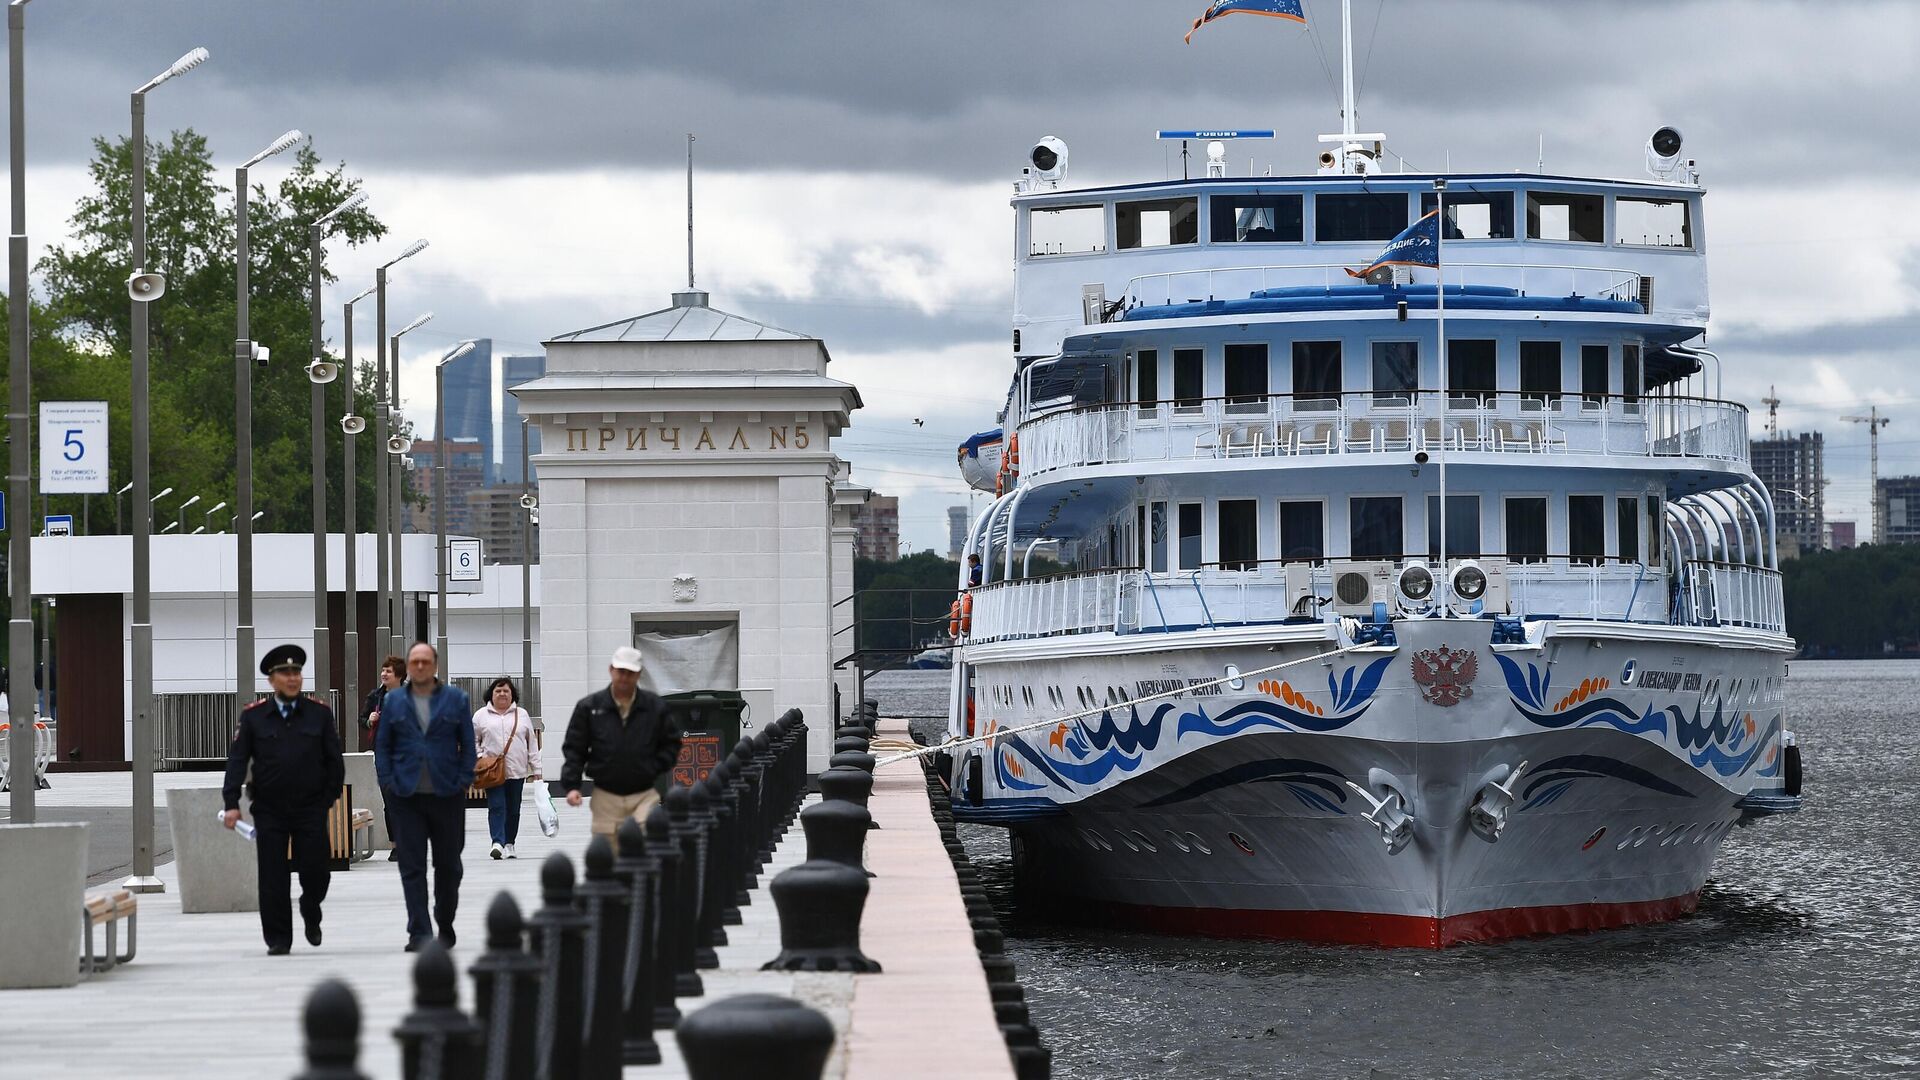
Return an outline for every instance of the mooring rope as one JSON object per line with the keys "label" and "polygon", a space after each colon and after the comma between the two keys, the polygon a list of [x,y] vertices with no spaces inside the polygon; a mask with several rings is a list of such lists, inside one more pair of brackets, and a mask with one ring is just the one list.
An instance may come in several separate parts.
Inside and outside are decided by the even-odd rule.
{"label": "mooring rope", "polygon": [[[1325,660],[1373,646],[1365,644],[1354,644],[1245,672],[1115,703],[1100,706],[1072,714],[979,735],[948,740],[932,746],[920,747],[880,759],[875,766],[883,766],[956,748],[1049,727],[1099,714],[1115,708],[1122,708],[1182,695],[1197,690],[1256,677],[1294,666]],[[899,744],[890,740],[882,749],[891,749]]]}

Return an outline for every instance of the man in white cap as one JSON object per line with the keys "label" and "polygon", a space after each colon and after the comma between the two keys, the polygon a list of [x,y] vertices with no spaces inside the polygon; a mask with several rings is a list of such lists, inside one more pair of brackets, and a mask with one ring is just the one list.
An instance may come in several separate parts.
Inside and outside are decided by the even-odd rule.
{"label": "man in white cap", "polygon": [[624,817],[642,817],[660,799],[653,786],[660,775],[670,772],[678,757],[683,736],[663,709],[659,697],[638,686],[643,660],[638,650],[628,645],[615,649],[609,667],[610,685],[581,699],[573,710],[563,742],[564,763],[561,776],[569,806],[580,805],[583,774],[590,774],[595,787],[591,796],[592,832],[612,835]]}

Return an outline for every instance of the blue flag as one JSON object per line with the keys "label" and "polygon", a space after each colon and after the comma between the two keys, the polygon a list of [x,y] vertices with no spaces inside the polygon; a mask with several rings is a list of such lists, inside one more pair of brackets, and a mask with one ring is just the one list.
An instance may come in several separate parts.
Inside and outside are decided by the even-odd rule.
{"label": "blue flag", "polygon": [[1202,26],[1222,16],[1233,13],[1247,13],[1287,19],[1305,24],[1306,20],[1301,0],[1213,0],[1204,14],[1196,20],[1186,35],[1186,40],[1189,44],[1193,33]]}
{"label": "blue flag", "polygon": [[1346,270],[1353,277],[1366,278],[1380,268],[1391,266],[1420,266],[1437,268],[1439,264],[1439,237],[1438,233],[1439,213],[1437,209],[1428,213],[1390,240],[1379,256],[1362,271]]}

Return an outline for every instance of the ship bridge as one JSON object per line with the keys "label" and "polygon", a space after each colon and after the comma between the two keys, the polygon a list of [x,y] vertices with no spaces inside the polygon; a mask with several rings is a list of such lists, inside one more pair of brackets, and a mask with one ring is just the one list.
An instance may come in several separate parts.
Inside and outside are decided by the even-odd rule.
{"label": "ship bridge", "polygon": [[1417,311],[1421,295],[1386,299],[1355,293],[1349,269],[1364,267],[1379,255],[1382,245],[1437,205],[1435,180],[1447,182],[1443,269],[1400,269],[1396,282],[1431,293],[1443,278],[1449,303],[1491,318],[1606,318],[1639,324],[1650,336],[1682,341],[1704,330],[1709,314],[1701,186],[1689,182],[1612,180],[1517,173],[1427,175],[1408,173],[1249,178],[1213,177],[1088,189],[1029,191],[1016,195],[1016,278],[1013,329],[1017,357],[1052,356],[1072,336],[1111,322],[1177,318],[1234,318],[1269,313],[1309,313],[1378,305],[1388,315],[1402,299]]}

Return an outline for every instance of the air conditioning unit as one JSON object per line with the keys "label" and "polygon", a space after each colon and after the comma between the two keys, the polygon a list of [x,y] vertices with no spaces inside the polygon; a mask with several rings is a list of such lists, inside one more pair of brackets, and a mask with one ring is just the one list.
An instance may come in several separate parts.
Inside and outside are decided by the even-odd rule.
{"label": "air conditioning unit", "polygon": [[1643,313],[1651,314],[1653,310],[1654,294],[1654,277],[1650,275],[1642,275],[1639,280],[1638,300],[1642,307]]}
{"label": "air conditioning unit", "polygon": [[1293,616],[1317,616],[1319,607],[1313,581],[1313,566],[1305,563],[1292,563],[1284,566],[1284,585],[1288,613]]}
{"label": "air conditioning unit", "polygon": [[1333,607],[1336,612],[1347,615],[1370,616],[1376,603],[1391,603],[1393,598],[1394,578],[1394,566],[1392,562],[1380,561],[1355,562],[1337,561],[1331,564],[1333,583]]}
{"label": "air conditioning unit", "polygon": [[1103,324],[1106,320],[1107,301],[1104,283],[1082,284],[1083,323],[1089,326]]}

